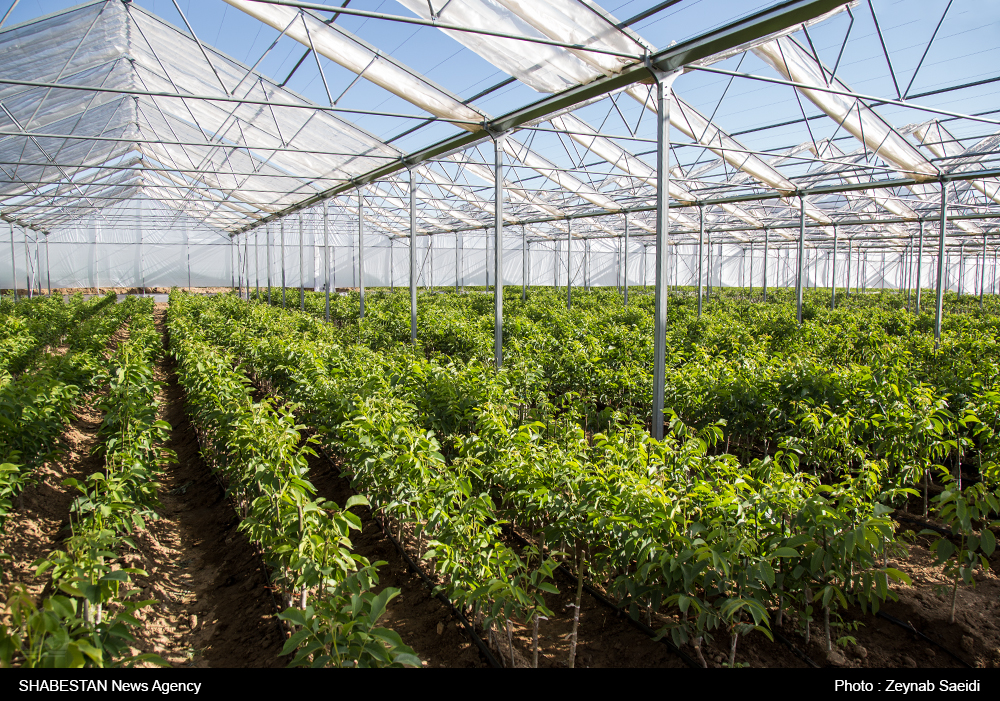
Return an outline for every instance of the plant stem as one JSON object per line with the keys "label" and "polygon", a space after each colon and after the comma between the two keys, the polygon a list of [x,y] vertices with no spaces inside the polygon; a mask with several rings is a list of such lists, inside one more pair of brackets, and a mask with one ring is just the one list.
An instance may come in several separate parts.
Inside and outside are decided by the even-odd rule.
{"label": "plant stem", "polygon": [[956,576],[953,582],[953,593],[952,602],[951,606],[950,613],[949,623],[954,624],[955,622],[955,615],[957,600],[957,595],[958,577]]}
{"label": "plant stem", "polygon": [[537,611],[533,617],[533,644],[532,667],[537,669],[538,665],[538,640],[539,618]]}
{"label": "plant stem", "polygon": [[824,625],[826,644],[826,651],[828,654],[832,651],[832,647],[830,629],[830,606],[824,606]]}
{"label": "plant stem", "polygon": [[585,561],[580,547],[578,544],[576,549],[578,560],[577,577],[578,581],[574,609],[574,616],[570,642],[570,646],[568,668],[575,668],[575,662],[581,602],[582,598],[583,581],[585,570]]}

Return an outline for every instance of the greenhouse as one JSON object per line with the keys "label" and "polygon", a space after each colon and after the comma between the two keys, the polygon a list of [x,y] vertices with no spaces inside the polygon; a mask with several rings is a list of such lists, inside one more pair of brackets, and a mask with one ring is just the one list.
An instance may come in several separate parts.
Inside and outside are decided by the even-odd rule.
{"label": "greenhouse", "polygon": [[[976,611],[996,613],[1000,484],[1000,118],[995,7],[952,0],[783,0],[762,5],[718,0],[354,0],[326,4],[288,0],[12,2],[0,20],[0,282],[0,549],[11,556],[0,617],[0,664],[20,666],[814,666],[847,667],[1000,666],[1000,636]],[[28,633],[44,617],[64,634],[41,643]],[[226,631],[264,641],[252,655],[227,640]],[[73,537],[46,535],[46,517],[73,524]],[[401,604],[423,597],[439,608],[421,618]],[[218,555],[236,538],[242,570]],[[226,545],[185,546],[202,530]],[[165,648],[147,631],[172,628]],[[62,495],[45,507],[44,485]],[[169,571],[170,591],[151,572]],[[620,626],[606,635],[597,615]]]}

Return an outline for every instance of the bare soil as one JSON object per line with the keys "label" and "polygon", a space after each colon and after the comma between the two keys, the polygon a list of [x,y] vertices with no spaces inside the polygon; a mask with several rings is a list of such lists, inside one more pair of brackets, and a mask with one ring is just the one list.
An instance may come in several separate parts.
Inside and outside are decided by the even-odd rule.
{"label": "bare soil", "polygon": [[[384,560],[387,564],[379,568],[379,589],[389,586],[401,589],[401,595],[390,602],[382,624],[396,631],[428,667],[453,667],[488,666],[461,623],[440,600],[434,598],[419,576],[408,569],[407,564],[373,517],[370,508],[355,509],[364,525],[361,534],[352,536],[353,551],[373,561]],[[582,599],[576,662],[576,667],[681,667],[686,665],[662,643],[655,642],[617,616],[613,611],[585,592]],[[568,658],[576,587],[567,580],[557,582],[561,594],[546,596],[546,604],[556,615],[550,620],[541,622],[539,632],[539,667],[566,668]],[[330,462],[321,456],[311,460],[309,477],[321,496],[343,505],[356,492]],[[513,666],[531,667],[533,627],[512,620]],[[506,666],[511,666],[511,650],[506,631],[495,630],[491,644],[493,654]],[[410,556],[415,558],[416,544],[408,532],[402,535]],[[479,633],[484,639],[492,637],[480,628]],[[423,571],[434,580],[433,573],[425,566]]]}
{"label": "bare soil", "polygon": [[[11,560],[0,560],[0,583],[4,592],[12,583],[23,583],[33,597],[40,597],[51,579],[46,575],[35,578],[33,563],[61,548],[64,540],[70,533],[70,508],[78,493],[62,484],[68,477],[81,480],[103,469],[103,458],[91,454],[98,442],[97,433],[104,416],[97,407],[104,395],[101,391],[81,398],[74,413],[74,418],[61,435],[60,442],[63,448],[56,460],[43,464],[36,472],[36,480],[25,489],[16,502],[17,509],[10,517],[0,535],[0,552],[10,556]],[[110,337],[104,356],[109,359],[120,343],[129,338],[129,326],[125,324]],[[66,355],[67,347],[61,346],[50,350],[57,355]]]}
{"label": "bare soil", "polygon": [[61,548],[63,540],[70,535],[70,507],[77,494],[62,484],[67,477],[82,480],[103,468],[103,458],[90,454],[97,443],[97,431],[103,419],[102,413],[94,407],[100,401],[100,394],[85,397],[75,412],[75,418],[62,434],[63,452],[57,460],[43,465],[37,472],[37,480],[22,493],[17,509],[8,520],[0,537],[0,550],[13,558],[0,562],[0,582],[4,591],[13,583],[23,583],[34,598],[41,596],[50,580],[50,576],[34,577],[33,563]]}
{"label": "bare soil", "polygon": [[[148,576],[135,578],[145,597],[156,599],[159,603],[138,612],[143,625],[138,635],[137,650],[157,653],[174,666],[213,667],[284,667],[288,661],[279,656],[284,640],[259,556],[238,526],[239,522],[223,490],[201,457],[196,434],[184,410],[185,395],[177,380],[172,359],[164,355],[156,367],[157,380],[166,383],[160,392],[161,417],[173,427],[166,447],[176,453],[176,459],[167,466],[160,480],[158,518],[137,539],[138,552],[128,556],[129,564],[147,570]],[[157,328],[164,333],[165,305],[157,305],[156,318]]]}

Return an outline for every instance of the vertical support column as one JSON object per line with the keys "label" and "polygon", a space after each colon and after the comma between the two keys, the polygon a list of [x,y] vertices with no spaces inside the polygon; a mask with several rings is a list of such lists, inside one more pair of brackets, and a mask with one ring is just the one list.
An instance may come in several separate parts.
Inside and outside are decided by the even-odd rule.
{"label": "vertical support column", "polygon": [[328,324],[330,320],[330,290],[331,278],[330,271],[331,267],[329,241],[328,214],[328,200],[324,200],[323,205],[324,262],[324,279],[325,301],[325,320]]}
{"label": "vertical support column", "polygon": [[455,290],[457,295],[462,290],[464,290],[464,283],[463,276],[464,272],[462,263],[464,255],[464,236],[460,233],[456,233],[456,275]]}
{"label": "vertical support column", "polygon": [[697,316],[701,319],[703,304],[704,268],[703,264],[704,256],[704,215],[703,206],[699,204],[699,229],[698,252],[698,264],[697,268],[698,274],[698,287]]}
{"label": "vertical support column", "polygon": [[567,251],[566,255],[567,273],[567,310],[571,309],[571,305],[572,299],[571,295],[573,274],[572,267],[572,220],[566,219],[567,229]]}
{"label": "vertical support column", "polygon": [[281,271],[282,308],[286,308],[286,297],[285,256],[285,245],[284,218],[279,221],[280,229],[280,249]]}
{"label": "vertical support column", "polygon": [[[17,291],[16,272],[15,247],[14,238],[14,227],[13,223],[9,223],[11,250],[12,280],[12,284],[15,302],[19,300],[19,296]],[[95,266],[96,264],[96,231],[95,233]]]}
{"label": "vertical support column", "polygon": [[524,225],[522,225],[522,302],[526,301],[527,293],[529,270],[529,253],[526,235],[526,229]]}
{"label": "vertical support column", "polygon": [[624,232],[624,278],[623,301],[623,306],[628,307],[628,263],[629,241],[629,225],[628,216],[626,213],[624,216],[625,221]]}
{"label": "vertical support column", "polygon": [[304,280],[304,225],[301,212],[298,213],[299,233],[299,262],[300,284],[300,310],[305,311]]}
{"label": "vertical support column", "polygon": [[769,244],[769,230],[765,226],[764,231],[764,250],[763,259],[762,282],[762,301],[767,302],[768,276]]}
{"label": "vertical support column", "polygon": [[852,260],[853,251],[852,250],[852,241],[850,238],[848,242],[847,267],[845,285],[845,294],[848,298],[850,296],[851,284]]}
{"label": "vertical support column", "polygon": [[657,160],[655,278],[654,355],[654,379],[651,433],[656,440],[663,440],[663,415],[665,388],[665,352],[667,317],[667,274],[669,225],[670,137],[669,129],[672,98],[671,85],[678,73],[666,74],[656,74],[655,88],[657,93]]}
{"label": "vertical support column", "polygon": [[917,255],[916,277],[915,284],[916,289],[915,300],[915,313],[920,314],[922,278],[922,262],[923,244],[924,222],[921,218],[919,221],[919,233]]}
{"label": "vertical support column", "polygon": [[964,240],[960,244],[960,251],[958,267],[958,278],[957,293],[958,297],[961,297],[963,293],[964,271],[964,264],[965,260],[964,251]]}
{"label": "vertical support column", "polygon": [[940,185],[939,230],[938,263],[935,311],[935,351],[940,347],[941,326],[943,306],[945,251],[945,244],[947,221],[947,211],[946,202],[947,198],[946,183],[942,181]]}
{"label": "vertical support column", "polygon": [[983,245],[981,255],[981,259],[982,261],[979,273],[980,273],[979,290],[979,305],[981,310],[983,307],[984,297],[985,279],[986,257],[986,249],[987,241],[985,233],[983,236]]}
{"label": "vertical support column", "polygon": [[[187,283],[187,289],[190,294],[192,290],[191,277],[191,267],[190,244],[190,233],[186,227],[185,229],[185,247],[186,251]],[[95,250],[96,248],[96,233],[95,235]],[[95,255],[95,266],[96,264],[96,253]]]}
{"label": "vertical support column", "polygon": [[364,274],[364,199],[363,188],[358,188],[358,195],[358,284],[360,301],[359,304],[359,318],[363,320],[365,315],[365,297]]}
{"label": "vertical support column", "polygon": [[[705,297],[706,301],[710,301],[712,292],[713,252],[710,232],[706,232],[705,241],[707,252],[705,284]],[[704,216],[703,207],[699,207],[699,215],[701,222],[701,229],[704,229]]]}
{"label": "vertical support column", "polygon": [[503,325],[502,241],[503,229],[504,186],[503,175],[503,144],[505,137],[499,134],[494,140],[495,153],[494,174],[494,233],[495,237],[494,256],[495,277],[494,298],[495,325],[494,332],[494,352],[495,366],[497,371],[501,370],[503,358],[502,343]]}
{"label": "vertical support column", "polygon": [[260,286],[259,263],[259,229],[254,230],[254,249],[255,253],[254,257],[255,263],[255,284],[256,300],[260,302]]}
{"label": "vertical support column", "polygon": [[554,276],[554,290],[557,290],[559,286],[559,276],[560,256],[561,246],[560,242],[557,238],[554,242],[554,266],[553,270]]}
{"label": "vertical support column", "polygon": [[802,313],[803,297],[803,282],[802,277],[803,273],[804,251],[805,219],[805,203],[804,196],[800,195],[799,237],[797,253],[796,278],[797,323],[801,326],[803,319]]}
{"label": "vertical support column", "polygon": [[749,291],[752,298],[753,284],[753,266],[754,258],[753,254],[754,250],[753,242],[751,240],[749,247],[750,254],[749,271]]}
{"label": "vertical support column", "polygon": [[27,229],[22,226],[22,231],[24,242],[25,255],[26,273],[26,285],[29,299],[33,299],[33,283],[30,259],[30,251],[28,243]]}
{"label": "vertical support column", "polygon": [[417,248],[416,176],[414,170],[410,168],[409,175],[409,217],[410,235],[409,268],[410,321],[411,343],[416,344],[417,334],[417,276],[416,272]]}
{"label": "vertical support column", "polygon": [[838,245],[838,228],[835,223],[833,227],[834,233],[834,239],[832,260],[831,281],[831,310],[835,310],[836,298],[836,291],[837,281],[836,272]]}
{"label": "vertical support column", "polygon": [[590,263],[591,243],[590,239],[585,239],[584,262],[584,287],[585,291],[590,291]]}
{"label": "vertical support column", "polygon": [[269,224],[265,229],[266,247],[266,262],[267,268],[266,272],[267,292],[267,299],[269,305],[272,301],[272,286],[271,275],[272,271],[271,250],[272,249]]}
{"label": "vertical support column", "polygon": [[[47,276],[47,293],[50,297],[52,295],[51,276],[51,264],[49,244],[49,237],[48,233],[45,233],[45,244],[46,260],[47,264],[46,268]],[[984,271],[985,269],[985,235],[984,238],[984,245],[983,249],[984,261]],[[982,306],[982,295],[980,294],[981,302],[980,306]]]}

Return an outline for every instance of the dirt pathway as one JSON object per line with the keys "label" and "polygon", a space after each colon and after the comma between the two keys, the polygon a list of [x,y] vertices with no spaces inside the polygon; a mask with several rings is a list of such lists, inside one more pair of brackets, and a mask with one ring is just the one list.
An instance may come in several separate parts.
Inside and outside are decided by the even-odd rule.
{"label": "dirt pathway", "polygon": [[[478,650],[461,628],[461,624],[441,601],[433,597],[418,575],[408,569],[404,560],[373,518],[370,509],[362,507],[351,510],[360,517],[363,527],[360,534],[353,530],[351,534],[352,551],[365,557],[372,563],[383,560],[388,564],[379,567],[379,591],[387,587],[396,587],[402,593],[389,603],[380,624],[397,632],[428,667],[481,667],[488,666],[481,658]],[[317,494],[342,506],[355,492],[323,456],[310,459],[309,478],[317,488]]]}
{"label": "dirt pathway", "polygon": [[[285,640],[274,616],[274,605],[253,547],[237,528],[239,522],[223,491],[201,457],[195,432],[184,410],[185,395],[176,378],[173,359],[163,357],[156,368],[157,380],[166,383],[160,393],[161,417],[173,427],[167,446],[177,457],[161,476],[159,519],[137,538],[140,551],[129,564],[144,568],[149,576],[136,578],[145,598],[154,598],[160,603],[139,612],[143,625],[137,645],[140,651],[157,653],[174,666],[215,667],[284,667],[288,661],[278,656]],[[164,333],[165,305],[156,305],[156,327]]]}
{"label": "dirt pathway", "polygon": [[[88,476],[103,469],[103,458],[91,454],[98,441],[97,433],[103,420],[103,413],[97,408],[103,397],[102,391],[81,398],[74,412],[74,419],[61,435],[63,450],[58,459],[43,465],[36,472],[36,479],[15,501],[16,508],[0,533],[0,553],[11,555],[11,560],[0,560],[0,586],[5,593],[10,584],[17,582],[25,584],[30,594],[37,599],[51,579],[48,575],[35,579],[33,563],[61,548],[64,540],[70,533],[70,508],[78,492],[62,484],[65,479],[74,478],[83,481]],[[130,336],[127,322],[110,338],[104,354],[109,359],[120,344]],[[66,346],[49,349],[53,355],[64,355],[69,351]]]}

